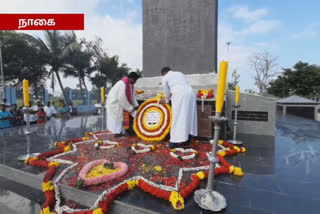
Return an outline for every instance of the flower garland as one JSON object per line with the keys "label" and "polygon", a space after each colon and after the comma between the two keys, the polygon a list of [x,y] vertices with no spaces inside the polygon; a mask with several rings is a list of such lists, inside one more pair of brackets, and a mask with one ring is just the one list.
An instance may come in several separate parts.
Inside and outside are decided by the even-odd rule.
{"label": "flower garland", "polygon": [[[172,113],[170,105],[166,104],[160,104],[159,101],[161,99],[161,95],[160,95],[153,99],[150,99],[141,104],[137,112],[137,115],[134,120],[133,128],[138,137],[145,141],[151,142],[160,141],[164,139],[167,135],[169,133],[172,121],[171,118]],[[160,121],[153,121],[150,124],[146,121],[149,114],[158,115]]]}
{"label": "flower garland", "polygon": [[[181,161],[184,160],[189,160],[195,158],[198,154],[197,150],[191,149],[175,148],[170,151],[170,156],[171,156]],[[187,153],[193,153],[185,156],[183,156],[177,155],[176,152]]]}
{"label": "flower garland", "polygon": [[88,178],[87,176],[89,172],[93,167],[103,164],[109,163],[109,161],[105,159],[100,159],[102,160],[98,160],[90,162],[84,166],[81,170],[79,174],[79,178],[82,180],[84,185],[87,186],[98,184],[113,180],[119,177],[120,177],[124,176],[127,172],[128,170],[128,165],[122,162],[116,162],[112,164],[114,164],[114,168],[119,168],[119,170],[117,171],[111,172],[113,173],[103,175],[101,176]]}
{"label": "flower garland", "polygon": [[[136,153],[145,153],[155,150],[155,146],[153,145],[146,145],[142,143],[137,143],[139,144],[132,144],[131,148],[133,152],[134,151]],[[143,148],[145,149],[139,149],[135,148],[138,146]]]}
{"label": "flower garland", "polygon": [[[67,206],[60,207],[60,197],[59,188],[57,184],[66,173],[77,165],[79,163],[74,163],[62,171],[53,184],[51,180],[54,176],[60,164],[60,160],[55,158],[68,154],[77,150],[76,145],[83,143],[95,141],[87,138],[75,139],[63,142],[57,143],[58,149],[54,151],[46,152],[33,158],[29,158],[25,160],[25,163],[35,166],[47,167],[48,169],[43,180],[42,188],[46,198],[46,201],[41,211],[41,214],[51,214],[51,209],[56,202],[55,210],[59,213],[64,212],[78,214],[86,214],[90,213],[95,214],[107,213],[108,210],[113,201],[124,192],[131,190],[136,186],[149,193],[157,197],[171,202],[174,209],[180,210],[184,208],[184,199],[187,197],[199,186],[200,182],[208,177],[209,171],[208,173],[209,166],[205,166],[190,168],[180,168],[177,182],[175,188],[169,186],[158,184],[148,180],[141,176],[133,177],[103,192],[98,198],[92,207],[89,209],[82,210],[78,209],[72,209]],[[226,173],[233,173],[236,175],[243,175],[241,168],[232,166],[233,165],[226,161],[224,157],[246,151],[245,147],[238,147],[225,141],[221,141],[218,143],[224,147],[222,151],[218,151],[217,157],[222,165],[216,164],[215,175]],[[183,173],[188,171],[195,171],[198,173],[190,175],[192,182],[183,188],[179,189]],[[58,162],[52,161],[53,160],[58,160]],[[158,171],[161,170],[158,166]]]}
{"label": "flower garland", "polygon": [[[120,143],[107,140],[102,140],[104,141],[98,140],[100,141],[96,141],[98,142],[94,144],[94,146],[96,149],[100,149],[104,150],[111,149],[115,147],[120,145]],[[109,146],[104,145],[106,144]]]}

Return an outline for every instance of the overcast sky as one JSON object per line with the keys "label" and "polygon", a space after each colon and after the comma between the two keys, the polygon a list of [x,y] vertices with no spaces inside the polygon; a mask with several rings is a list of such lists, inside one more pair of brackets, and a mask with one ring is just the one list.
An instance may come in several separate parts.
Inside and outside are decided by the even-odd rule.
{"label": "overcast sky", "polygon": [[[291,67],[300,60],[315,64],[320,64],[320,57],[319,24],[320,18],[319,11],[320,5],[319,0],[310,0],[306,1],[296,0],[283,0],[279,1],[271,0],[219,0],[219,60],[227,58],[226,42],[231,42],[230,51],[230,64],[229,77],[235,67],[241,75],[240,84],[242,89],[256,89],[253,83],[254,71],[248,66],[248,59],[253,53],[267,49],[274,56],[278,58],[279,70],[283,67]],[[142,0],[22,0],[0,0],[3,2],[0,9],[0,13],[85,13],[85,30],[76,32],[78,36],[91,40],[98,36],[103,39],[104,47],[110,55],[119,55],[121,63],[126,63],[131,69],[142,68]],[[78,81],[71,78],[62,80],[64,85],[75,88]],[[29,33],[40,37],[44,36],[42,31],[28,31]]]}

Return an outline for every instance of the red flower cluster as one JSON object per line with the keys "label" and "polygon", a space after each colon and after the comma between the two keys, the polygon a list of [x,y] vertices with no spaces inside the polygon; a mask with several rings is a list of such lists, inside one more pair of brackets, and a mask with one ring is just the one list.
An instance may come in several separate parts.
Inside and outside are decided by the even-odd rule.
{"label": "red flower cluster", "polygon": [[198,91],[197,96],[198,98],[202,98],[204,95],[204,93],[208,91],[207,97],[205,98],[213,98],[214,96],[214,90],[212,89],[208,90],[210,91],[201,89],[199,90]]}
{"label": "red flower cluster", "polygon": [[165,200],[169,200],[170,196],[171,193],[167,191],[160,189],[151,185],[140,179],[139,178],[138,185],[143,191],[144,191],[154,196]]}

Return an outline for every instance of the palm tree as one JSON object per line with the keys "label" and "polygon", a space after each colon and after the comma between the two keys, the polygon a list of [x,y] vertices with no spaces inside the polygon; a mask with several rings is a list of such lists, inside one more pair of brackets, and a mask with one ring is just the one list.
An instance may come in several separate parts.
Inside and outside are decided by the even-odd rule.
{"label": "palm tree", "polygon": [[98,73],[93,77],[91,79],[92,84],[96,86],[97,88],[102,87],[106,87],[107,89],[111,87],[120,79],[124,76],[129,73],[129,69],[126,64],[121,64],[120,65],[118,56],[113,56],[111,57],[105,56],[100,59],[99,66],[99,73]]}
{"label": "palm tree", "polygon": [[59,84],[61,90],[62,90],[64,98],[67,104],[69,100],[62,84],[62,82],[59,73],[61,69],[66,62],[67,57],[64,53],[65,50],[76,41],[76,36],[74,32],[67,34],[62,34],[58,31],[54,30],[55,31],[45,31],[45,42],[38,38],[38,43],[42,43],[42,45],[45,49],[49,57],[49,61],[48,64],[51,68],[50,69],[49,75],[51,75],[53,79],[55,74]]}
{"label": "palm tree", "polygon": [[83,87],[85,88],[86,92],[88,92],[88,90],[85,81],[85,77],[90,75],[95,69],[95,67],[91,65],[91,59],[92,55],[89,51],[85,50],[84,51],[83,43],[74,42],[74,43],[69,46],[63,53],[66,57],[66,63],[63,67],[64,75],[65,77],[70,76],[77,77],[79,80],[79,85],[81,94],[83,101],[84,104],[86,100],[84,96]]}

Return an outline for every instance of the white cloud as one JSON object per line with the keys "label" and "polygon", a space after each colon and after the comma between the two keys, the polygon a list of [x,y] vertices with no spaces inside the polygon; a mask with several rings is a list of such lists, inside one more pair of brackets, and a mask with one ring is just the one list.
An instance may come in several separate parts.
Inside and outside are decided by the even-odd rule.
{"label": "white cloud", "polygon": [[240,6],[236,7],[233,7],[228,10],[231,14],[233,18],[238,19],[242,21],[245,21],[245,28],[236,32],[237,36],[253,36],[259,34],[267,33],[275,28],[280,25],[280,21],[279,20],[267,19],[268,11],[266,8],[262,8],[250,11],[247,6],[238,7]]}
{"label": "white cloud", "polygon": [[264,17],[268,14],[268,10],[266,8],[258,9],[250,11],[249,11],[248,7],[233,7],[232,9],[231,7],[232,16],[239,19],[250,22],[258,20]]}
{"label": "white cloud", "polygon": [[305,29],[300,29],[300,31],[295,33],[292,33],[290,37],[291,39],[296,40],[300,39],[313,38],[318,35],[319,35],[319,29],[320,25],[317,23],[312,23],[305,27]]}
{"label": "white cloud", "polygon": [[[97,36],[102,38],[103,40],[104,47],[110,55],[118,55],[121,63],[126,63],[131,69],[142,68],[142,24],[136,24],[131,20],[135,20],[138,14],[134,12],[130,13],[125,17],[121,19],[114,18],[107,14],[103,16],[99,15],[96,10],[101,0],[67,0],[69,1],[61,0],[31,0],[27,1],[11,0],[1,6],[1,13],[85,13],[85,30],[76,32],[79,37],[84,37],[90,40],[94,40]],[[64,86],[75,88],[78,83],[76,79],[72,78],[63,79]],[[42,36],[42,32],[36,31],[27,31],[27,33],[38,36]],[[110,7],[114,6],[119,7],[119,3],[115,5],[110,2]],[[133,2],[133,0],[128,0],[129,2]],[[61,90],[56,87],[57,91]],[[88,84],[90,89],[92,87]]]}
{"label": "white cloud", "polygon": [[276,20],[260,20],[250,25],[249,28],[248,28],[241,32],[240,33],[247,35],[251,35],[260,34],[268,32],[276,27],[280,25],[280,21]]}

